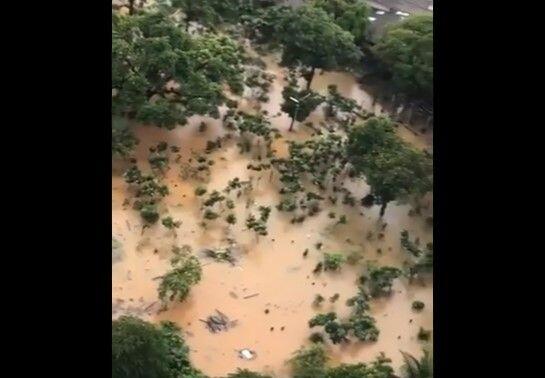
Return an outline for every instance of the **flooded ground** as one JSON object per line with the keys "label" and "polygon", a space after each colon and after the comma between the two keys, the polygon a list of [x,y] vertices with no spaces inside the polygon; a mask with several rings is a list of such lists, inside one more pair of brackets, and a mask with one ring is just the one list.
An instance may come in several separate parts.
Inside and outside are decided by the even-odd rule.
{"label": "flooded ground", "polygon": [[[240,367],[272,374],[276,377],[288,377],[286,362],[298,348],[309,343],[307,338],[315,329],[309,329],[307,321],[319,312],[336,311],[341,318],[350,312],[344,301],[357,293],[356,279],[362,274],[367,260],[400,267],[407,256],[400,248],[400,231],[406,229],[423,244],[432,241],[432,230],[421,217],[408,216],[409,206],[389,205],[384,219],[387,225],[383,239],[368,238],[368,233],[379,234],[378,206],[368,209],[357,206],[323,204],[324,210],[300,224],[290,224],[288,215],[275,209],[279,199],[276,177],[270,180],[269,172],[259,173],[246,169],[251,155],[241,155],[234,140],[208,156],[214,160],[209,182],[205,183],[180,178],[180,166],[195,152],[203,151],[208,140],[214,140],[225,133],[220,120],[193,116],[188,125],[169,131],[154,127],[136,126],[135,131],[140,143],[136,152],[139,168],[148,170],[148,147],[163,141],[181,148],[179,164],[172,162],[163,182],[169,186],[170,194],[162,202],[164,213],[183,223],[176,232],[168,230],[159,223],[143,232],[138,212],[122,204],[130,195],[121,176],[123,164],[115,163],[112,177],[113,235],[122,245],[121,261],[113,263],[112,295],[113,299],[113,318],[125,313],[133,313],[152,321],[170,320],[176,322],[183,330],[193,364],[209,376],[224,376]],[[368,344],[356,343],[340,346],[327,346],[333,362],[370,362],[382,351],[391,359],[396,370],[402,363],[401,350],[420,357],[422,345],[416,336],[420,327],[433,329],[433,299],[432,282],[408,285],[404,278],[395,281],[392,297],[371,301],[371,312],[381,333],[377,342]],[[158,313],[157,293],[158,277],[168,269],[172,245],[189,245],[203,266],[202,281],[192,288],[189,297],[182,303],[172,304],[167,312]],[[194,195],[195,186],[205,185],[209,192],[215,189],[221,191],[235,177],[253,182],[253,205],[247,208],[247,197],[235,197],[237,224],[229,226],[222,218],[209,222],[206,229],[201,228],[201,199]],[[276,75],[269,94],[271,100],[261,107],[268,112],[272,124],[281,131],[282,137],[273,144],[279,156],[286,153],[285,141],[307,139],[313,131],[297,123],[293,134],[287,131],[291,119],[284,113],[278,116],[286,72],[279,67],[273,55],[265,58],[268,71]],[[372,100],[357,84],[351,74],[332,72],[316,73],[311,89],[326,94],[328,84],[337,84],[340,94],[354,99],[366,109],[381,114],[380,104],[372,105]],[[312,271],[325,252],[357,253],[363,259],[356,265],[344,265],[339,273],[323,272],[315,276]],[[269,236],[256,238],[254,232],[246,231],[244,221],[249,213],[257,214],[257,206],[271,206],[272,210],[268,225]],[[227,247],[227,238],[235,239],[239,247],[235,265],[212,261],[201,254],[202,248]],[[238,324],[226,332],[210,333],[200,320],[212,315],[218,309]],[[419,148],[431,148],[429,136],[423,137],[399,127],[399,135]],[[359,198],[368,193],[368,186],[358,179],[345,185]],[[328,298],[338,293],[341,298],[333,304],[326,300],[319,309],[311,306],[316,293]],[[252,361],[240,360],[237,351],[244,348],[255,350],[258,356]],[[335,225],[335,220],[328,217],[330,210],[347,216],[347,225]],[[307,119],[317,124],[323,120],[322,109],[317,109]],[[424,301],[425,309],[418,314],[413,311],[410,304],[415,300]],[[239,108],[250,111],[254,103],[241,101]],[[204,120],[209,125],[204,133],[198,132],[198,124]],[[304,249],[309,249],[308,257],[303,257]],[[319,251],[316,243],[324,243]]]}

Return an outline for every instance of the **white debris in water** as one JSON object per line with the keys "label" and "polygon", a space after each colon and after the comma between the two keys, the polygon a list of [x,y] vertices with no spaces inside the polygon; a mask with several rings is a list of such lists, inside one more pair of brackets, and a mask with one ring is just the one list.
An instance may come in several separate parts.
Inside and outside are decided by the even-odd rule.
{"label": "white debris in water", "polygon": [[377,19],[375,17],[368,17],[369,21],[373,22]]}
{"label": "white debris in water", "polygon": [[398,11],[397,10],[396,15],[401,16],[405,16],[405,17],[410,15],[409,13],[401,12],[402,11]]}
{"label": "white debris in water", "polygon": [[252,351],[248,349],[244,349],[239,351],[239,356],[244,359],[249,360],[250,360],[254,359],[256,355],[255,352]]}
{"label": "white debris in water", "polygon": [[376,13],[378,15],[384,15],[385,13],[385,11],[379,10],[377,10]]}

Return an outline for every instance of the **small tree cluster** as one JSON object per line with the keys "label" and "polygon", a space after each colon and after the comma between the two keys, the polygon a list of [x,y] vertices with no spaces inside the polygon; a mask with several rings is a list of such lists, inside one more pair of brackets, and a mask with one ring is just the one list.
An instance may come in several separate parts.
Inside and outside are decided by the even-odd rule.
{"label": "small tree cluster", "polygon": [[194,256],[189,255],[191,249],[186,247],[184,251],[177,248],[173,248],[174,256],[171,260],[172,269],[162,276],[158,289],[159,298],[163,304],[163,308],[166,308],[168,302],[176,301],[181,302],[187,297],[192,286],[201,280],[202,270],[199,260]]}
{"label": "small tree cluster", "polygon": [[152,169],[162,172],[168,167],[169,161],[169,155],[168,146],[166,142],[161,142],[156,146],[150,147],[150,154],[148,158],[148,161]]}
{"label": "small tree cluster", "polygon": [[162,222],[163,226],[167,228],[168,229],[173,229],[178,228],[181,226],[182,222],[180,221],[174,221],[172,217],[170,216],[166,216],[168,217],[163,218],[161,222]]}
{"label": "small tree cluster", "polygon": [[341,265],[346,262],[346,258],[343,254],[339,253],[325,253],[324,255],[324,259],[323,263],[324,269],[325,270],[337,271],[340,270]]}
{"label": "small tree cluster", "polygon": [[[353,122],[355,119],[355,113],[362,110],[355,100],[342,96],[338,91],[336,85],[333,84],[328,86],[328,95],[325,100],[326,104],[324,111],[326,117],[332,117],[339,121],[348,121]],[[343,122],[341,125],[345,126],[346,131],[348,131],[346,122]]]}
{"label": "small tree cluster", "polygon": [[369,264],[368,269],[367,275],[363,277],[365,282],[367,282],[370,292],[373,297],[376,297],[384,295],[390,295],[392,290],[393,280],[401,276],[403,272],[399,269],[394,267],[386,266],[378,267],[373,264]]}
{"label": "small tree cluster", "polygon": [[409,253],[411,259],[409,267],[409,277],[413,278],[418,275],[433,272],[433,243],[428,243],[424,249],[419,248],[416,243],[411,241],[408,231],[402,230],[400,238],[402,249]]}
{"label": "small tree cluster", "polygon": [[254,144],[258,146],[263,141],[267,149],[268,155],[273,138],[278,137],[279,133],[277,129],[272,128],[270,123],[262,114],[252,115],[240,111],[231,115],[227,115],[224,119],[224,125],[229,129],[238,131],[242,139],[241,143],[239,145],[241,148],[241,152],[250,152],[251,148]]}
{"label": "small tree cluster", "polygon": [[[295,81],[291,81],[282,91],[283,102],[281,105],[281,110],[289,115],[294,120],[301,122],[305,120],[313,110],[325,100],[325,98],[319,94],[308,89],[299,90]],[[293,100],[294,98],[297,102]]]}
{"label": "small tree cluster", "polygon": [[352,312],[348,319],[342,320],[337,320],[337,315],[332,312],[325,314],[318,314],[308,322],[310,328],[317,326],[323,326],[325,331],[329,336],[330,340],[335,344],[349,341],[349,336],[352,335],[357,339],[361,341],[375,341],[378,339],[379,331],[376,327],[374,318],[366,313],[369,309],[368,301],[369,297],[361,287],[358,295],[347,300],[347,305],[352,307]]}
{"label": "small tree cluster", "polygon": [[254,215],[250,214],[246,220],[246,224],[247,228],[252,230],[258,235],[264,236],[268,235],[268,232],[266,224],[268,220],[271,211],[271,207],[260,206],[258,209],[260,213],[260,218],[256,219]]}
{"label": "small tree cluster", "polygon": [[169,193],[167,186],[161,185],[157,177],[152,174],[147,175],[143,175],[136,165],[132,165],[124,174],[125,181],[135,189],[135,194],[136,200],[134,201],[133,208],[140,211],[140,215],[148,224],[152,224],[158,221],[160,217],[157,207],[158,202]]}
{"label": "small tree cluster", "polygon": [[[308,347],[297,351],[294,356],[289,360],[293,378],[390,378],[394,376],[394,371],[391,365],[391,360],[386,358],[382,352],[372,363],[368,364],[361,363],[355,364],[343,364],[332,367],[327,366],[328,359],[323,347],[319,343],[315,343]],[[319,339],[316,335],[315,339]]]}

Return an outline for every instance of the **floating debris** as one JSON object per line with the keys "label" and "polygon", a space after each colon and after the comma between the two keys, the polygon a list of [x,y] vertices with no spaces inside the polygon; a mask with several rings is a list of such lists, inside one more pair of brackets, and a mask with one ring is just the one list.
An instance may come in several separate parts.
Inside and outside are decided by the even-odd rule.
{"label": "floating debris", "polygon": [[204,255],[215,260],[219,262],[223,262],[224,261],[230,263],[231,265],[235,265],[236,261],[236,259],[232,256],[232,252],[231,248],[220,248],[215,250],[206,248],[202,251]]}
{"label": "floating debris", "polygon": [[206,320],[198,319],[202,322],[205,323],[207,328],[210,332],[215,333],[223,331],[227,331],[231,327],[235,326],[237,322],[236,320],[232,321],[223,313],[216,309],[217,315],[212,315],[208,316]]}
{"label": "floating debris", "polygon": [[231,291],[230,290],[229,294],[232,298],[237,299],[238,299],[238,296],[235,292]]}
{"label": "floating debris", "polygon": [[247,299],[258,296],[259,294],[260,293],[257,293],[243,297],[245,299]]}
{"label": "floating debris", "polygon": [[256,352],[249,349],[243,349],[238,351],[240,359],[241,358],[247,360],[251,360],[255,359],[257,355]]}

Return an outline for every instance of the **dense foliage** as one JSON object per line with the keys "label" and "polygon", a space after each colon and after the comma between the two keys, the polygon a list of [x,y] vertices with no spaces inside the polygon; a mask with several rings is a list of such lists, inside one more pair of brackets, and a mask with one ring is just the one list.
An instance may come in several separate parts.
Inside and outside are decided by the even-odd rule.
{"label": "dense foliage", "polygon": [[112,120],[112,155],[115,156],[127,157],[134,149],[139,142],[134,135],[128,126],[124,119],[117,117]]}
{"label": "dense foliage", "polygon": [[283,47],[282,64],[292,67],[302,65],[311,68],[307,88],[309,88],[316,68],[331,70],[349,67],[355,65],[361,57],[361,53],[354,43],[354,37],[335,23],[329,15],[322,9],[306,5],[302,5],[281,19],[279,38]]}
{"label": "dense foliage", "polygon": [[368,279],[369,287],[371,295],[375,297],[383,295],[388,295],[391,293],[393,282],[393,280],[401,276],[402,274],[401,270],[397,268],[393,267],[387,266],[378,267],[371,264],[368,268],[368,272],[366,278]]}
{"label": "dense foliage", "polygon": [[327,357],[323,348],[320,344],[315,343],[308,348],[298,350],[295,355],[290,361],[293,378],[392,378],[395,374],[390,364],[391,360],[386,358],[382,353],[372,363],[368,364],[361,363],[355,364],[343,364],[333,367],[327,367]]}
{"label": "dense foliage", "polygon": [[383,215],[389,201],[407,199],[412,195],[421,196],[432,189],[432,178],[433,170],[431,157],[410,147],[395,135],[393,125],[389,119],[372,117],[365,124],[354,126],[349,133],[347,147],[347,154],[349,159],[356,171],[364,176],[371,189],[376,201],[382,205],[380,215]]}
{"label": "dense foliage", "polygon": [[112,113],[129,117],[134,117],[143,122],[163,127],[172,128],[179,124],[185,124],[188,117],[194,114],[201,114],[219,117],[218,108],[225,100],[221,87],[226,82],[234,92],[242,92],[241,60],[240,51],[235,42],[223,35],[209,34],[190,36],[181,29],[173,16],[160,12],[143,12],[130,16],[125,16],[114,13],[112,17]]}
{"label": "dense foliage", "polygon": [[[301,90],[297,88],[296,84],[292,82],[282,90],[283,103],[281,105],[281,110],[286,113],[292,118],[300,122],[304,121],[315,108],[325,100],[325,98],[317,93],[307,89]],[[296,99],[298,102],[293,101],[292,98]]]}
{"label": "dense foliage", "polygon": [[312,4],[316,7],[323,9],[332,17],[339,26],[353,35],[355,43],[359,46],[362,46],[365,41],[368,28],[370,22],[368,18],[370,16],[371,10],[363,0],[313,0]]}
{"label": "dense foliage", "polygon": [[401,89],[408,93],[432,99],[433,95],[433,15],[414,15],[401,22],[390,27],[378,43],[374,46],[373,50],[376,55],[383,63],[392,76],[393,82]]}
{"label": "dense foliage", "polygon": [[191,366],[188,356],[189,351],[179,333],[179,329],[174,323],[164,322],[157,326],[132,316],[124,316],[112,322],[112,378],[204,378],[205,376]]}
{"label": "dense foliage", "polygon": [[159,298],[163,304],[163,308],[166,308],[168,302],[177,301],[181,302],[187,297],[192,286],[201,280],[202,270],[199,260],[194,256],[189,256],[189,249],[181,250],[178,248],[173,248],[174,256],[171,260],[172,269],[162,276],[158,289]]}
{"label": "dense foliage", "polygon": [[143,174],[136,165],[132,165],[124,174],[125,182],[129,183],[130,188],[134,189],[136,199],[133,204],[134,209],[139,210],[141,217],[145,220],[147,224],[152,224],[157,222],[160,217],[157,206],[161,199],[169,193],[168,187],[162,184],[159,178],[153,174]]}

